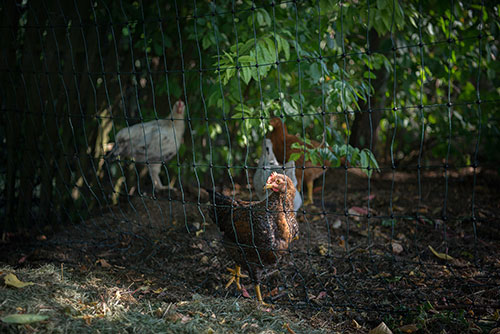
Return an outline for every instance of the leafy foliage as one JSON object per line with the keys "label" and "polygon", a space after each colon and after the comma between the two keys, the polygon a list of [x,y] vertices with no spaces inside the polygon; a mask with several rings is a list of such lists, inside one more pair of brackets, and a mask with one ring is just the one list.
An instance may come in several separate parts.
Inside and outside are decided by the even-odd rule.
{"label": "leafy foliage", "polygon": [[[96,206],[105,207],[111,193],[129,193],[129,189],[114,183],[134,175],[126,165],[108,168],[102,161],[106,146],[120,129],[138,122],[164,118],[178,97],[186,101],[189,126],[179,155],[168,164],[168,171],[188,182],[203,179],[209,173],[215,178],[241,176],[240,182],[248,181],[244,166],[256,166],[262,139],[269,131],[268,118],[282,114],[290,132],[303,138],[324,139],[333,151],[310,152],[310,159],[328,158],[336,166],[339,156],[345,152],[354,166],[376,168],[385,164],[430,167],[444,163],[456,167],[476,165],[498,166],[500,145],[498,34],[500,28],[499,5],[473,1],[405,1],[383,0],[348,2],[322,0],[256,4],[249,0],[222,2],[197,1],[185,3],[159,0],[152,2],[103,1],[60,4],[50,1],[45,5],[23,2],[11,16],[4,15],[12,29],[3,29],[4,50],[16,47],[16,53],[3,53],[3,64],[13,69],[1,87],[6,110],[28,110],[22,117],[10,112],[4,115],[7,126],[1,134],[7,144],[9,167],[1,182],[9,199],[5,216],[17,211],[20,220],[46,220],[46,212],[57,212],[51,219],[82,220]],[[364,128],[370,135],[359,145],[353,145],[353,129]],[[33,203],[41,207],[33,212],[27,207]],[[17,135],[8,129],[19,129]]]}
{"label": "leafy foliage", "polygon": [[[368,149],[361,149],[353,147],[348,144],[336,145],[330,146],[326,143],[324,147],[316,148],[309,148],[297,143],[293,143],[291,148],[296,149],[304,150],[304,152],[295,152],[290,155],[290,160],[295,161],[304,155],[306,161],[310,161],[316,165],[323,165],[323,161],[328,161],[331,163],[331,167],[335,168],[341,166],[341,158],[345,156],[348,165],[361,168],[366,175],[370,177],[374,170],[379,170],[378,162],[372,152]],[[303,142],[308,143],[307,139]]]}

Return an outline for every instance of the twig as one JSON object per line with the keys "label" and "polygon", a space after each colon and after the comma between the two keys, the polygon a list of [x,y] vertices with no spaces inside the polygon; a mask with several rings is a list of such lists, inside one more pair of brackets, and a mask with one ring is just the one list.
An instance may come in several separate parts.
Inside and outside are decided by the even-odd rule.
{"label": "twig", "polygon": [[289,334],[296,334],[294,330],[290,328],[291,327],[287,324],[289,323],[284,323],[283,328],[286,329]]}

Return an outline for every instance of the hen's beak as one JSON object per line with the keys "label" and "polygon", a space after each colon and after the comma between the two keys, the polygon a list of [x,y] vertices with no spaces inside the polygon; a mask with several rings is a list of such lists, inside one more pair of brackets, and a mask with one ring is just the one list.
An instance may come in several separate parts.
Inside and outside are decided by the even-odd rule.
{"label": "hen's beak", "polygon": [[273,188],[273,185],[271,184],[267,184],[264,186],[264,190]]}

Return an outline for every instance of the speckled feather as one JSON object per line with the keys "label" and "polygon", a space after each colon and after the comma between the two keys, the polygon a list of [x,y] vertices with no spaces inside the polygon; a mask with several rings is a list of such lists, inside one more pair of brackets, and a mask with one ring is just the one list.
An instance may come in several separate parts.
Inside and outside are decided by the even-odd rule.
{"label": "speckled feather", "polygon": [[[295,192],[295,188],[291,179],[286,176],[287,183],[285,192],[272,192],[266,200],[255,202],[236,200],[216,192],[210,192],[210,202],[217,204],[210,211],[210,216],[224,234],[223,238],[225,249],[235,262],[248,270],[251,277],[256,281],[260,281],[260,275],[264,266],[274,265],[288,249],[291,242],[299,233],[298,223],[293,210],[293,203]],[[282,174],[277,174],[281,179],[286,177]]]}

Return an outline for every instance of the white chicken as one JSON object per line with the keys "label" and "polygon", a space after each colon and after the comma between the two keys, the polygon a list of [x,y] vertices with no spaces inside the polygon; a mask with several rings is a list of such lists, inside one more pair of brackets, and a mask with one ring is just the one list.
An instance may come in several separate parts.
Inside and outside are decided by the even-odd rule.
{"label": "white chicken", "polygon": [[183,101],[179,99],[174,105],[171,113],[166,119],[154,120],[149,122],[136,124],[130,127],[123,128],[117,133],[112,150],[108,152],[105,158],[108,161],[114,161],[118,156],[132,158],[139,163],[144,163],[149,162],[151,177],[155,187],[161,190],[169,188],[162,184],[160,177],[162,162],[167,162],[175,156],[182,141],[185,128],[184,113],[185,109],[185,105]]}
{"label": "white chicken", "polygon": [[[273,151],[273,146],[270,139],[266,139],[263,141],[262,154],[259,161],[258,166],[253,178],[253,183],[256,193],[260,200],[262,200],[268,196],[268,190],[264,189],[266,183],[268,178],[271,174],[273,172],[284,174],[291,179],[295,187],[297,187],[297,179],[295,173],[295,161],[290,161],[285,164],[285,169],[279,164]],[[297,189],[294,200],[294,211],[297,212],[302,204],[302,197]]]}

